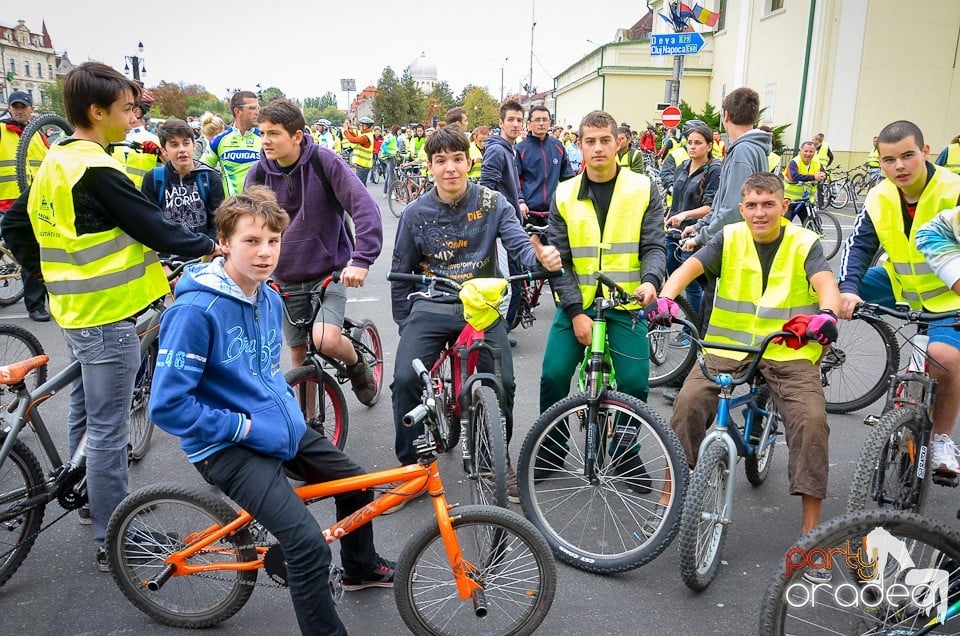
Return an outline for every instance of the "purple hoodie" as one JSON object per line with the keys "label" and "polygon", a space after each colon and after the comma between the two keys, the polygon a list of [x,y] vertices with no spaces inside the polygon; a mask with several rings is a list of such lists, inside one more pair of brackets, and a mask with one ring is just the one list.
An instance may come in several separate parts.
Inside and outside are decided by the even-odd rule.
{"label": "purple hoodie", "polygon": [[[290,223],[283,236],[281,253],[275,273],[277,279],[287,282],[300,282],[320,278],[349,265],[369,268],[379,255],[382,247],[382,223],[378,205],[349,166],[333,152],[315,144],[310,135],[303,135],[300,158],[291,168],[283,169],[261,152],[259,163],[247,173],[245,185],[264,184],[276,194],[280,205],[290,216]],[[353,238],[345,222],[345,210],[349,211],[355,227]],[[322,175],[315,169],[319,163]]]}

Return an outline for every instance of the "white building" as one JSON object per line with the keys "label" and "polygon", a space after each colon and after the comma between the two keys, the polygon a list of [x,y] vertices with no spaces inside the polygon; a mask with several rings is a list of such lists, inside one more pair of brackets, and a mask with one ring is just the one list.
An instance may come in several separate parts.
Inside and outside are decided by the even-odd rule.
{"label": "white building", "polygon": [[0,85],[0,103],[6,106],[6,97],[14,91],[23,91],[31,95],[37,108],[46,102],[45,91],[56,83],[57,59],[45,23],[42,24],[40,33],[31,32],[23,20],[18,20],[15,26],[0,20]]}
{"label": "white building", "polygon": [[425,94],[431,93],[438,81],[436,65],[426,58],[425,52],[421,52],[421,56],[412,61],[405,70],[412,78],[416,86]]}

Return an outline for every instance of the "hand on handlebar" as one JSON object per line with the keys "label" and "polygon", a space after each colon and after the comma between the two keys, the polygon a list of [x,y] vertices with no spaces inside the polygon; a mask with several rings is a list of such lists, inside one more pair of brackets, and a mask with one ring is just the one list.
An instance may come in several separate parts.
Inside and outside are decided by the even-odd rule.
{"label": "hand on handlebar", "polygon": [[819,313],[815,315],[802,315],[794,316],[783,325],[782,329],[791,333],[794,336],[781,336],[774,339],[776,344],[784,344],[793,349],[799,349],[806,345],[808,341],[813,340],[822,345],[828,345],[837,340],[838,332],[836,319],[828,313]]}
{"label": "hand on handlebar", "polygon": [[828,345],[836,341],[838,334],[837,322],[835,317],[829,313],[821,312],[811,317],[809,323],[807,335],[813,337],[820,345]]}
{"label": "hand on handlebar", "polygon": [[538,235],[531,235],[530,241],[536,252],[537,259],[547,271],[559,271],[562,267],[562,262],[560,254],[556,247],[549,245],[543,245]]}
{"label": "hand on handlebar", "polygon": [[679,307],[675,301],[666,297],[662,297],[650,303],[644,308],[644,312],[648,321],[651,325],[667,327],[673,324],[673,318],[677,317],[679,313]]}
{"label": "hand on handlebar", "polygon": [[856,294],[847,292],[842,292],[840,295],[840,306],[839,317],[846,320],[851,320],[856,309],[859,304],[863,303],[862,298]]}
{"label": "hand on handlebar", "polygon": [[363,268],[354,266],[347,266],[340,272],[340,282],[346,287],[362,287],[368,272],[367,268]]}

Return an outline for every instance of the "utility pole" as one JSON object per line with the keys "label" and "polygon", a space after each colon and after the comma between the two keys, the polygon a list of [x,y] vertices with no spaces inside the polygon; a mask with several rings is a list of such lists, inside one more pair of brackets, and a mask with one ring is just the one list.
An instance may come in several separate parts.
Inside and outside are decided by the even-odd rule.
{"label": "utility pole", "polygon": [[528,103],[532,96],[534,88],[533,77],[533,61],[534,39],[534,32],[536,24],[535,19],[535,0],[532,0],[531,34],[531,39],[529,63],[529,73],[528,96]]}
{"label": "utility pole", "polygon": [[505,66],[510,57],[506,57],[503,62],[501,66],[501,81],[500,102],[502,103],[504,99],[504,72]]}
{"label": "utility pole", "polygon": [[[684,60],[684,55],[674,55],[673,77],[671,85],[670,98],[670,105],[678,107],[680,98],[680,84],[683,72]],[[679,15],[679,0],[671,0],[672,15]],[[683,31],[678,24],[674,24],[674,29],[675,33],[679,33]]]}

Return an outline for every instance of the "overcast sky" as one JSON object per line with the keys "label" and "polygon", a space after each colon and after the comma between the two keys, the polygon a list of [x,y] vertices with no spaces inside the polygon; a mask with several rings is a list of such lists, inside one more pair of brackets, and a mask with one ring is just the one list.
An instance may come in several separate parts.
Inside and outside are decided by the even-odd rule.
{"label": "overcast sky", "polygon": [[443,0],[370,0],[333,3],[322,0],[281,0],[274,2],[207,2],[99,0],[95,2],[48,0],[6,5],[0,12],[0,21],[11,26],[23,18],[31,31],[39,33],[44,19],[56,51],[66,51],[74,64],[94,58],[123,70],[125,55],[135,55],[138,41],[143,41],[147,87],[163,81],[201,84],[222,99],[229,89],[277,86],[290,97],[305,98],[333,91],[344,108],[347,95],[340,90],[340,78],[355,78],[358,89],[377,82],[384,67],[389,66],[398,74],[423,52],[436,66],[439,79],[447,81],[457,96],[465,84],[483,85],[499,99],[502,67],[506,94],[517,90],[530,72],[531,26],[535,16],[533,51],[533,83],[540,91],[553,88],[552,78],[599,45],[613,41],[617,28],[629,28],[647,12],[643,0],[475,0],[470,2]]}

